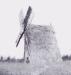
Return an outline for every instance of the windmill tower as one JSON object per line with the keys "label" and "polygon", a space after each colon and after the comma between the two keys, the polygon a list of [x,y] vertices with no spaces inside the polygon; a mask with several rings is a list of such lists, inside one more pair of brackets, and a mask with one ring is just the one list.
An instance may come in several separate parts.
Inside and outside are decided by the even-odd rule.
{"label": "windmill tower", "polygon": [[25,40],[24,51],[24,60],[27,60],[25,59],[30,60],[31,63],[35,64],[36,63],[40,63],[38,64],[45,62],[43,61],[47,62],[45,63],[50,62],[48,63],[53,62],[60,60],[61,60],[61,57],[59,49],[57,45],[57,42],[55,37],[55,33],[53,28],[52,25],[43,26],[39,25],[35,25],[31,24],[29,26],[28,21],[29,20],[32,10],[30,6],[29,7],[27,13],[22,23],[24,27],[23,31],[20,35],[19,40],[18,38],[17,45],[16,45],[17,47],[20,41],[24,34],[25,39],[24,42]]}

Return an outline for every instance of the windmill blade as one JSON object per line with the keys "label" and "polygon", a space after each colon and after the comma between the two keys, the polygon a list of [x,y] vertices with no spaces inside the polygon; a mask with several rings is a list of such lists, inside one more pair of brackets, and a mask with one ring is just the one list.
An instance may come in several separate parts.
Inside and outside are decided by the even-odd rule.
{"label": "windmill blade", "polygon": [[28,22],[29,19],[32,11],[32,8],[29,6],[27,13],[23,22],[24,28],[24,32],[25,32]]}
{"label": "windmill blade", "polygon": [[16,47],[17,47],[24,33],[24,30],[20,35],[20,36],[17,42]]}
{"label": "windmill blade", "polygon": [[26,30],[29,18],[32,10],[30,6],[29,6],[28,10],[23,22],[24,27],[24,31],[21,33],[16,45],[16,47],[17,47],[23,35]]}

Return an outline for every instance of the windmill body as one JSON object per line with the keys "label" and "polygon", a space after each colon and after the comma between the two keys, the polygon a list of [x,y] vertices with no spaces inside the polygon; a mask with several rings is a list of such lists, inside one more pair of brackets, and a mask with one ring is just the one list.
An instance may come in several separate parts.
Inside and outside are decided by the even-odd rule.
{"label": "windmill body", "polygon": [[24,35],[25,38],[24,43],[25,41],[24,46],[24,60],[26,60],[27,62],[27,60],[31,62],[32,64],[39,63],[39,64],[45,62],[47,63],[48,61],[48,63],[53,62],[57,62],[55,61],[61,60],[61,57],[59,49],[57,45],[57,42],[55,37],[55,33],[53,27],[50,25],[46,25],[48,26],[42,25],[44,26],[38,25],[28,24],[28,21],[30,17],[32,11],[31,7],[29,7],[25,18],[22,23],[24,25],[24,29],[22,33],[21,33],[16,46],[18,46],[19,43],[23,35]]}
{"label": "windmill body", "polygon": [[28,44],[27,45],[25,41],[25,46],[23,46],[27,48],[24,48],[25,52],[26,50],[30,61],[30,63],[31,63],[35,65],[37,63],[38,64],[42,63],[41,64],[45,63],[43,64],[47,63],[51,63],[61,61],[61,57],[59,49],[57,44],[57,40],[56,39],[54,30],[52,26],[50,25],[44,26],[46,25],[42,26],[40,25],[36,25],[30,24],[32,25],[28,25],[27,29],[28,29],[25,33],[25,40],[27,37],[27,41],[30,43]]}

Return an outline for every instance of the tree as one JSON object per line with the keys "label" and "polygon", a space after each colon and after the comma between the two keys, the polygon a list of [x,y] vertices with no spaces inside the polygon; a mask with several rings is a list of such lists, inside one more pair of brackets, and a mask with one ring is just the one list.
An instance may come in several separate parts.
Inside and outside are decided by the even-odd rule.
{"label": "tree", "polygon": [[0,61],[3,61],[3,56],[1,56]]}

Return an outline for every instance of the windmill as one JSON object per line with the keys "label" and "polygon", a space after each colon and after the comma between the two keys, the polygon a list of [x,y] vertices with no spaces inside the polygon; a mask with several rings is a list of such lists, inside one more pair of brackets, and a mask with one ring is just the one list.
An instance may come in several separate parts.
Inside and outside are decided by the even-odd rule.
{"label": "windmill", "polygon": [[[26,35],[27,38],[25,38],[25,45],[26,43],[28,47],[29,45],[29,37],[27,35],[27,28],[28,22],[32,11],[32,7],[31,9],[30,5],[27,11],[26,15],[22,22],[23,27],[22,25],[23,29],[23,31],[21,32],[19,37],[16,43],[16,47],[18,47],[19,43],[23,36],[24,35]],[[24,49],[24,61],[26,58],[25,57],[25,53],[26,51]],[[29,62],[29,57],[27,57],[27,61],[25,62]]]}

